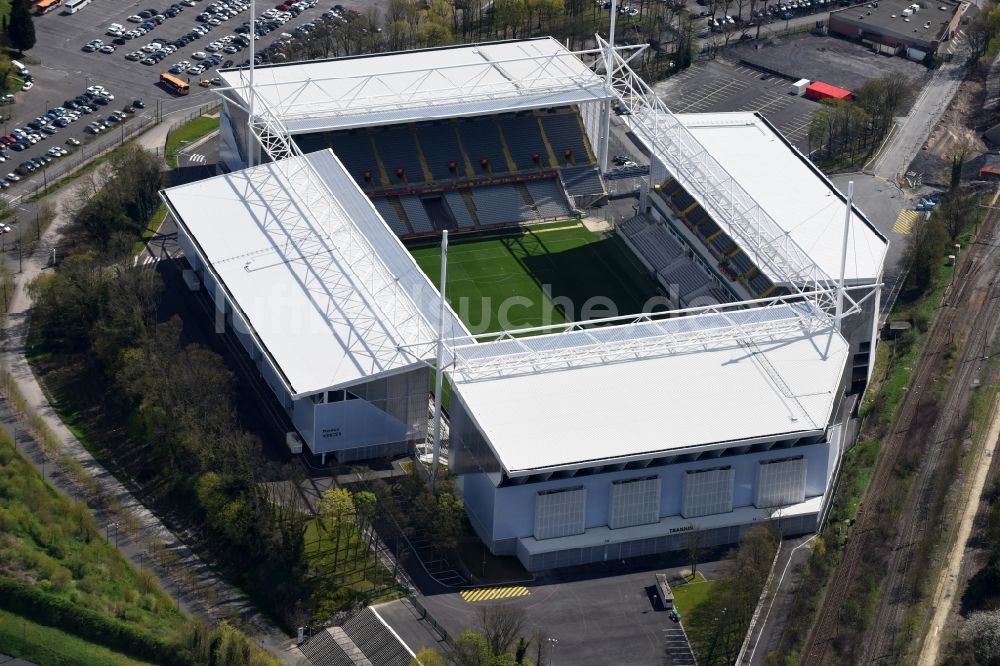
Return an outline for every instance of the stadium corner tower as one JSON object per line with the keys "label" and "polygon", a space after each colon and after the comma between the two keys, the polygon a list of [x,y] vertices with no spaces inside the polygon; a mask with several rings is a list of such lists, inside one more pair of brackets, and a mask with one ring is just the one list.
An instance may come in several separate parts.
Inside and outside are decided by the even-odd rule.
{"label": "stadium corner tower", "polygon": [[[886,240],[848,200],[758,113],[675,115],[627,65],[628,56],[602,42],[594,51],[573,54],[550,37],[259,67],[251,90],[246,70],[224,70],[220,176],[168,189],[162,194],[177,225],[191,287],[203,290],[276,396],[308,455],[352,461],[423,451],[429,442],[429,385],[440,341],[448,394],[444,456],[460,487],[470,522],[492,553],[517,556],[530,571],[682,549],[694,538],[704,547],[736,542],[756,521],[772,521],[786,534],[808,533],[821,523],[847,442],[846,423],[871,374]],[[635,213],[609,232],[676,307],[665,311],[474,336],[406,249],[422,239],[435,244],[444,229],[460,239],[555,220],[574,220],[607,200],[608,134],[621,131],[648,157],[639,172]]]}

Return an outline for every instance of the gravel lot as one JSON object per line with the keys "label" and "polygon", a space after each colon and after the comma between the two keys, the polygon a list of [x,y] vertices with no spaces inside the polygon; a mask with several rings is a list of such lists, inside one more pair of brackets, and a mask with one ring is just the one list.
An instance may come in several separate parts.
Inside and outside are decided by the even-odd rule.
{"label": "gravel lot", "polygon": [[887,76],[910,78],[918,86],[922,86],[928,76],[928,70],[921,64],[902,58],[875,54],[863,45],[838,38],[805,33],[759,42],[738,45],[729,51],[728,57],[781,74],[792,80],[804,79],[819,80],[854,91],[870,79]]}

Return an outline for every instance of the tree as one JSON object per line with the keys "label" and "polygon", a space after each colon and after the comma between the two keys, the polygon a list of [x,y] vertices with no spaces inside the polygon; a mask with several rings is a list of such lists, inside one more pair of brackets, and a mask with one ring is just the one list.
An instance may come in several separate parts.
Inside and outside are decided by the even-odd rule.
{"label": "tree", "polygon": [[486,642],[492,656],[497,656],[504,654],[509,650],[524,628],[525,612],[521,607],[507,604],[479,606],[477,613],[477,626]]}
{"label": "tree", "polygon": [[687,555],[691,569],[692,579],[693,582],[697,572],[697,567],[701,554],[702,549],[701,544],[701,535],[699,531],[692,529],[687,533]]}
{"label": "tree", "polygon": [[531,643],[532,642],[534,646],[535,665],[541,666],[546,663],[546,659],[549,653],[549,643],[544,634],[541,630],[535,629],[532,633]]}
{"label": "tree", "polygon": [[464,517],[464,510],[462,501],[458,499],[450,492],[441,492],[438,497],[435,509],[435,519],[430,531],[435,547],[440,550],[452,550],[456,548],[458,543],[458,537],[461,533]]}
{"label": "tree", "polygon": [[947,231],[950,240],[954,241],[967,228],[975,221],[978,214],[977,201],[976,197],[957,189],[948,192],[941,199],[933,215],[939,218]]}
{"label": "tree", "polygon": [[447,661],[441,653],[436,648],[423,648],[410,660],[409,666],[447,666]]}
{"label": "tree", "polygon": [[377,497],[372,491],[359,491],[352,496],[362,534],[367,530],[367,540],[362,567],[362,578],[366,578],[367,574],[369,555],[377,562],[374,549],[375,531],[375,521],[377,514]]}
{"label": "tree", "polygon": [[9,19],[6,31],[8,44],[18,50],[19,54],[23,55],[24,51],[33,48],[36,42],[36,38],[31,9],[31,3],[27,0],[12,0]]}
{"label": "tree", "polygon": [[940,213],[936,210],[928,220],[916,226],[907,241],[907,245],[904,254],[904,265],[908,264],[911,266],[906,278],[905,287],[912,295],[920,295],[930,285],[934,271],[941,259],[948,234],[942,222]]}
{"label": "tree", "polygon": [[530,644],[530,640],[526,639],[523,637],[519,637],[514,653],[514,657],[517,664],[524,664],[525,662]]}
{"label": "tree", "polygon": [[474,631],[468,630],[455,640],[448,658],[449,666],[488,666],[491,655],[490,647],[483,636]]}
{"label": "tree", "polygon": [[1000,666],[1000,609],[991,611],[979,611],[971,613],[966,620],[963,631],[964,640],[971,647],[981,666]]}
{"label": "tree", "polygon": [[965,27],[966,44],[968,52],[968,59],[966,64],[970,67],[975,67],[987,51],[992,40],[1000,34],[1000,10],[995,5],[989,12],[983,11],[978,12]]}
{"label": "tree", "polygon": [[330,530],[332,522],[332,529],[336,530],[336,538],[333,557],[334,569],[338,562],[342,528],[347,520],[355,516],[355,509],[350,492],[342,488],[331,488],[323,493],[320,503],[320,515],[324,522],[324,527]]}

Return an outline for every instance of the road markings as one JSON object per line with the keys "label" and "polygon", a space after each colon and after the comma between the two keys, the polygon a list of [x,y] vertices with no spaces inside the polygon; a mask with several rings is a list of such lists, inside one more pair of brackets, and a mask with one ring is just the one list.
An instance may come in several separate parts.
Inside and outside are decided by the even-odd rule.
{"label": "road markings", "polygon": [[915,210],[908,209],[900,212],[892,229],[893,232],[901,234],[910,234],[919,218],[920,213]]}
{"label": "road markings", "polygon": [[471,603],[482,601],[520,597],[532,594],[526,586],[504,586],[502,587],[482,588],[463,590],[460,594],[464,601]]}
{"label": "road markings", "polygon": [[205,163],[206,159],[205,155],[198,153],[188,155],[189,161],[195,163]]}

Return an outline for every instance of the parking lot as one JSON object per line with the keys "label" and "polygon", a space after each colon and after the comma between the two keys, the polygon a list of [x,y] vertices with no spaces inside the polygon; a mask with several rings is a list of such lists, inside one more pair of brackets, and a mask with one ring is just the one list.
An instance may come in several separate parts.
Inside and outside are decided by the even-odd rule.
{"label": "parking lot", "polygon": [[857,90],[868,80],[887,76],[905,78],[913,81],[915,89],[921,87],[929,76],[927,68],[920,64],[900,57],[893,57],[877,54],[861,44],[838,38],[805,33],[762,42],[746,43],[734,46],[726,57],[781,74],[791,80],[805,79],[818,80],[851,90]]}
{"label": "parking lot", "polygon": [[[437,622],[441,623],[452,636],[475,624],[475,609],[479,604],[502,603],[517,605],[525,610],[529,626],[556,640],[552,663],[654,665],[691,663],[680,633],[656,597],[654,572],[666,572],[673,584],[679,583],[684,558],[675,555],[638,558],[624,563],[616,561],[555,571],[525,585],[528,595],[515,585],[510,586],[512,595],[501,590],[498,595],[481,594],[465,597],[488,600],[466,601],[458,590],[422,597],[421,601]],[[721,562],[699,564],[699,571],[711,579],[719,575]]]}
{"label": "parking lot", "polygon": [[[56,145],[90,155],[118,143],[137,127],[174,113],[184,115],[186,110],[212,103],[216,98],[209,89],[197,85],[200,79],[215,76],[210,69],[202,75],[191,76],[190,95],[174,96],[158,84],[159,76],[175,63],[183,60],[196,61],[191,55],[214,40],[233,33],[241,23],[251,19],[247,10],[213,28],[206,36],[192,42],[154,65],[149,66],[124,58],[127,54],[155,40],[161,42],[177,39],[202,23],[195,18],[212,0],[196,0],[196,5],[157,26],[146,34],[131,40],[113,53],[85,52],[83,46],[95,38],[109,43],[115,38],[105,33],[114,22],[130,29],[140,24],[128,22],[128,16],[153,8],[165,9],[174,1],[154,3],[142,0],[95,0],[71,16],[53,12],[35,19],[37,45],[29,53],[29,68],[33,83],[31,90],[16,93],[14,104],[2,107],[4,117],[3,134],[7,134],[80,94],[93,85],[105,86],[115,97],[114,101],[38,142],[22,152],[7,151],[7,161],[0,165],[0,178],[26,160],[38,158]],[[80,161],[71,156],[55,160],[46,168],[4,190],[3,197],[9,200],[26,191],[31,192],[66,169],[61,165]],[[121,124],[123,128],[92,135],[83,130],[93,120],[102,119],[135,99],[142,99],[146,107]],[[306,21],[313,20],[333,6],[335,0],[329,0],[293,18],[277,30],[256,41],[256,48],[260,49],[278,39],[281,32],[292,31]],[[238,64],[249,57],[249,48],[235,54],[220,54]],[[65,143],[70,136],[83,142],[79,149]],[[259,2],[258,15],[273,6],[269,3]]]}
{"label": "parking lot", "polygon": [[761,70],[720,59],[698,62],[683,72],[655,85],[656,92],[674,113],[715,112],[759,112],[778,128],[784,136],[803,152],[808,152],[808,132],[810,119],[818,104],[809,100],[788,94],[790,81],[776,76],[763,79]]}

